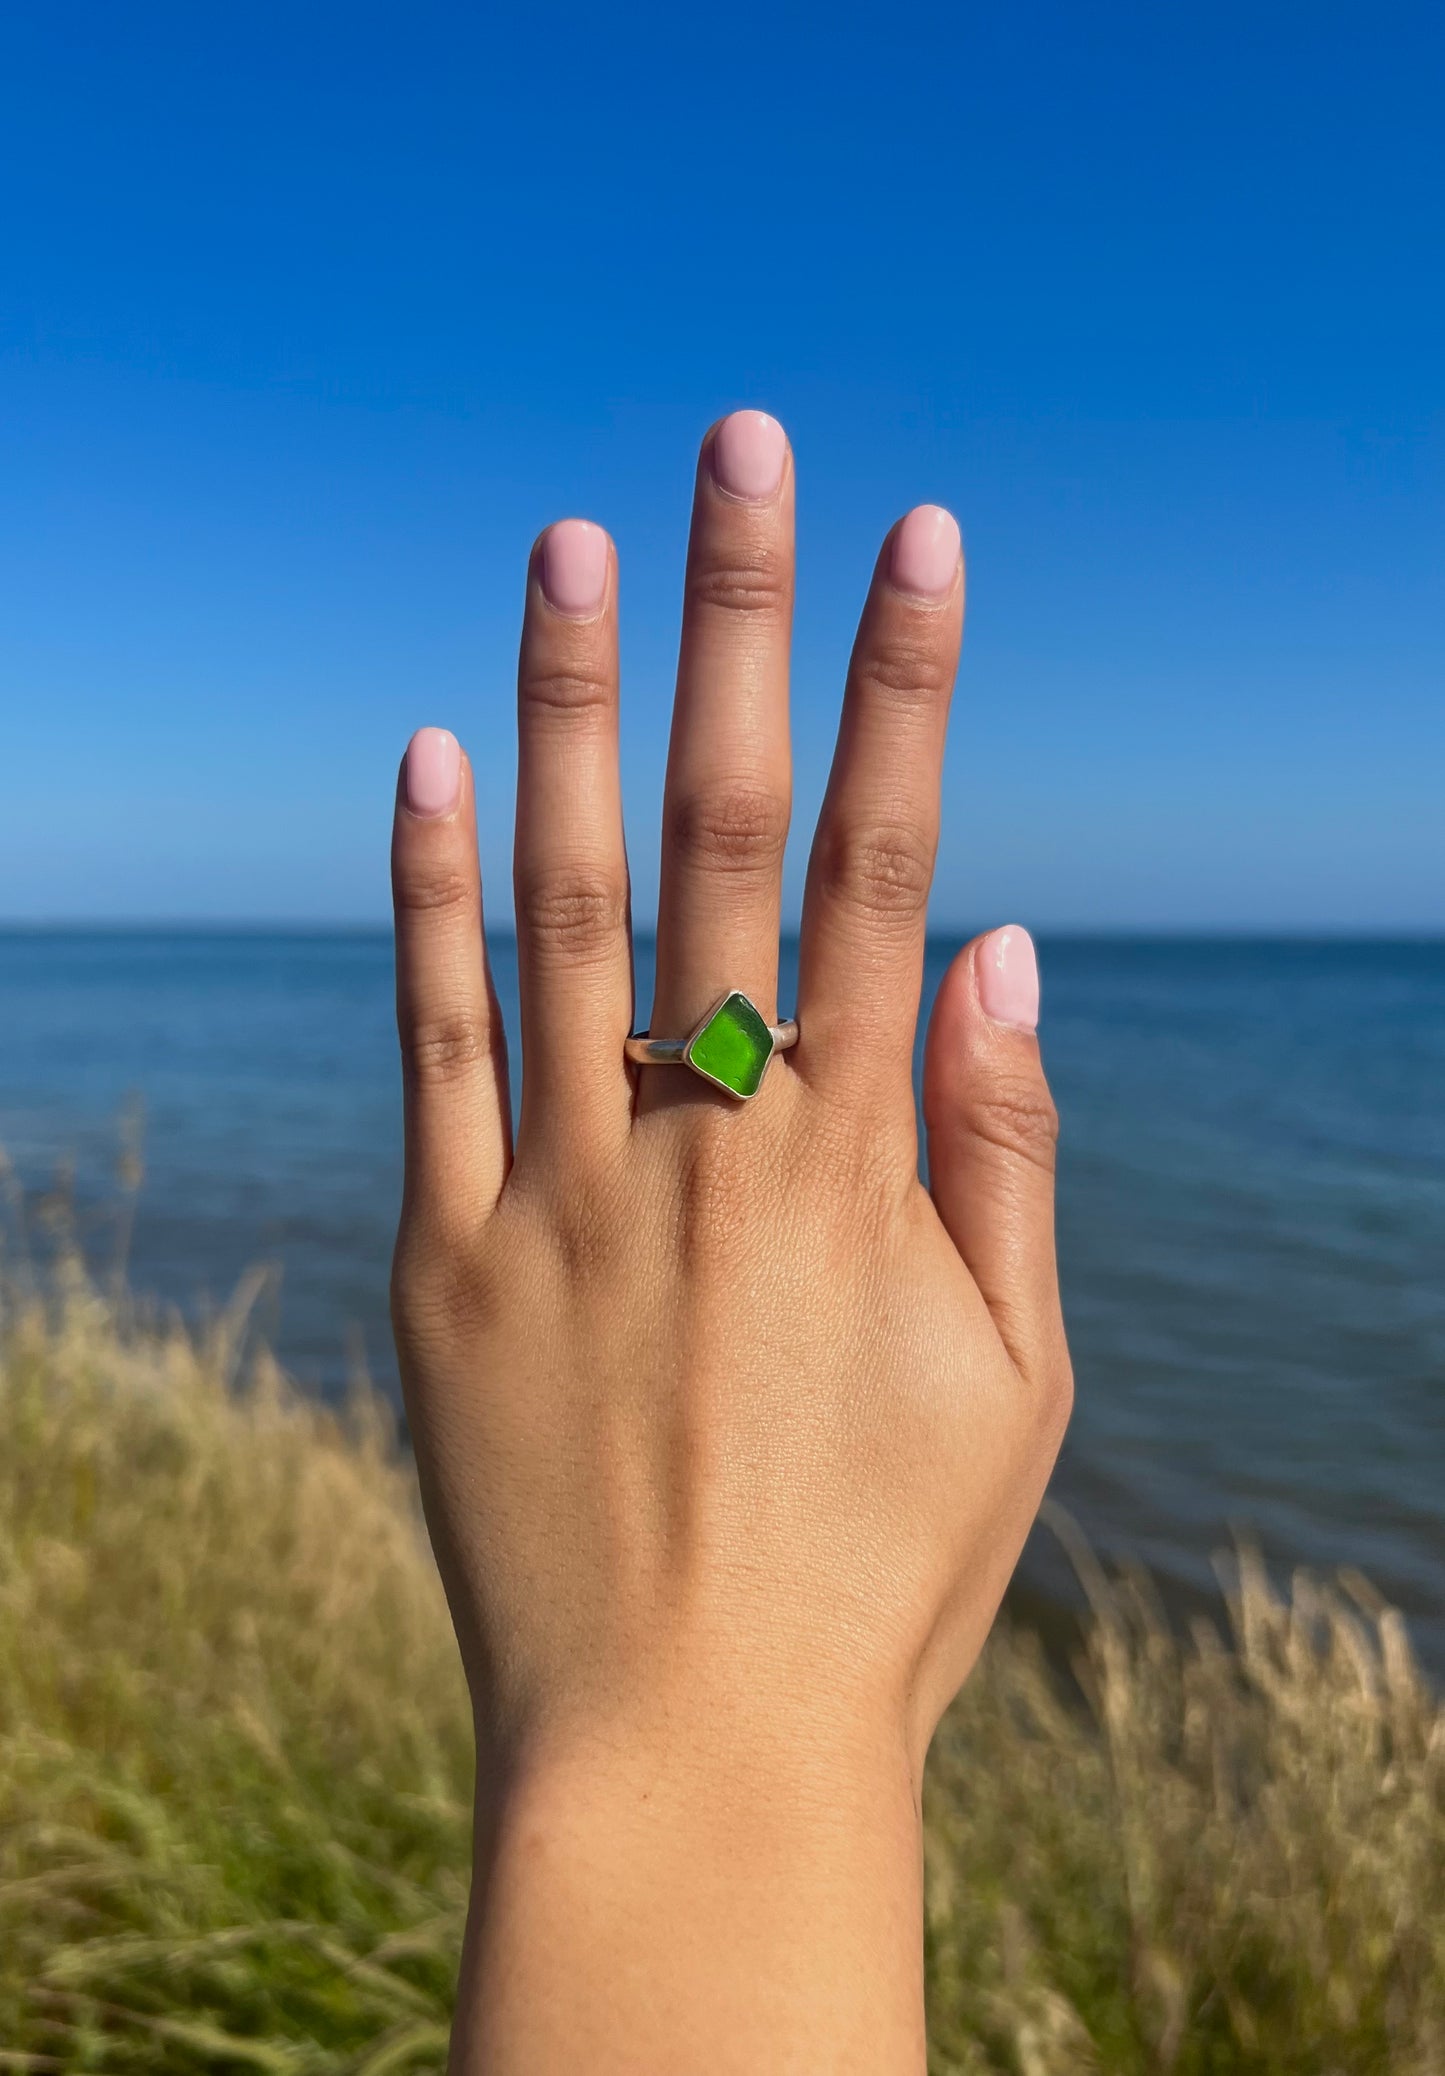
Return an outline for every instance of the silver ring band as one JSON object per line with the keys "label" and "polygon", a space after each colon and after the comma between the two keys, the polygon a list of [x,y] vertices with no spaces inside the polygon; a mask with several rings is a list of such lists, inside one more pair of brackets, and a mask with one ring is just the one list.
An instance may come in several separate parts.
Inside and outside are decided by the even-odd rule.
{"label": "silver ring band", "polygon": [[739,1100],[748,1100],[757,1093],[773,1056],[798,1044],[799,1027],[795,1018],[769,1025],[744,993],[733,989],[719,997],[691,1033],[682,1038],[666,1038],[645,1032],[630,1035],[625,1042],[625,1057],[638,1066],[683,1065]]}
{"label": "silver ring band", "polygon": [[[673,1039],[653,1038],[647,1033],[631,1034],[625,1041],[625,1056],[638,1065],[675,1065],[688,1064],[686,1056],[691,1039]],[[799,1027],[795,1018],[768,1027],[775,1053],[790,1049],[798,1043]]]}

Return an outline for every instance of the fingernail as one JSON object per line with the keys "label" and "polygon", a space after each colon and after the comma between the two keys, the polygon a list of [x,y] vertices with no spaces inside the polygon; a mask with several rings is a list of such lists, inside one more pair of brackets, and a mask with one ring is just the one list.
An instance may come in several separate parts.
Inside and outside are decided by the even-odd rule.
{"label": "fingernail", "polygon": [[450,731],[433,727],[417,730],[408,746],[405,763],[405,790],[407,806],[413,814],[425,818],[435,818],[449,813],[456,807],[460,788],[460,746]]}
{"label": "fingernail", "polygon": [[960,553],[960,532],[956,520],[944,508],[927,504],[910,511],[898,526],[893,539],[890,575],[898,589],[924,599],[942,599],[952,590]]}
{"label": "fingernail", "polygon": [[540,562],[540,578],[544,594],[554,609],[571,617],[588,617],[601,609],[607,583],[608,537],[601,527],[581,519],[566,519],[551,526],[542,538]]}
{"label": "fingernail", "polygon": [[786,438],[782,426],[768,414],[751,410],[735,412],[721,422],[714,436],[710,457],[712,472],[719,487],[732,496],[745,501],[760,501],[775,495],[781,483],[786,455]]}
{"label": "fingernail", "polygon": [[1035,947],[1027,930],[1012,924],[993,931],[980,942],[976,954],[976,974],[980,1001],[987,1017],[998,1023],[1031,1032],[1038,1027],[1040,1000],[1040,985]]}

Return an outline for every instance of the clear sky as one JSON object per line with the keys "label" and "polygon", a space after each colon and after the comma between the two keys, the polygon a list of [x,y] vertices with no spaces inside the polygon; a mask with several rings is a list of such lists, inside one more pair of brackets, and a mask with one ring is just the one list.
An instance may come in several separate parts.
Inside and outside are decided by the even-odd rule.
{"label": "clear sky", "polygon": [[1445,927],[1445,18],[1438,7],[1293,5],[585,6],[66,4],[0,8],[0,917],[380,919],[394,766],[413,725],[453,726],[477,763],[491,908],[508,913],[513,657],[527,544],[548,518],[582,512],[614,531],[623,573],[625,783],[639,918],[656,900],[656,833],[695,443],[713,417],[742,403],[773,410],[792,433],[799,475],[795,905],[853,623],[880,534],[913,501],[941,500],[961,517],[971,572],[936,908],[941,925]]}

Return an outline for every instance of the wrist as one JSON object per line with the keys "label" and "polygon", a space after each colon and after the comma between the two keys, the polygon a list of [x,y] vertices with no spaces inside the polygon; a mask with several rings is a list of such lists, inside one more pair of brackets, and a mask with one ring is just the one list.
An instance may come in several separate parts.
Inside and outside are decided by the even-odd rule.
{"label": "wrist", "polygon": [[477,1745],[489,1797],[500,1808],[547,1783],[587,1781],[593,1793],[614,1791],[620,1799],[654,1782],[680,1794],[689,1785],[704,1808],[745,1792],[752,1807],[775,1800],[789,1807],[825,1796],[872,1803],[904,1778],[919,1809],[927,1738],[921,1740],[896,1670],[777,1652],[733,1641],[724,1649],[712,1633],[700,1638],[676,1637],[643,1653],[608,1654],[604,1665],[575,1664],[562,1681],[545,1672],[520,1681],[473,1680]]}
{"label": "wrist", "polygon": [[589,2068],[768,2072],[813,2063],[824,2040],[829,2068],[890,2072],[923,2068],[921,1834],[916,1788],[902,1737],[810,1735],[798,1724],[742,1739],[699,1718],[659,1738],[656,1725],[596,1731],[528,1749],[479,1808],[477,1868],[457,2067],[507,2067],[508,2009],[556,2009],[559,2044],[589,2026]]}

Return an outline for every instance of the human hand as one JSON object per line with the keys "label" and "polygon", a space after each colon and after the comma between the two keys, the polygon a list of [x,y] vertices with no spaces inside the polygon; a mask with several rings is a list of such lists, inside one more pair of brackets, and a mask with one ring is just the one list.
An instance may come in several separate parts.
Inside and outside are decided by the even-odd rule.
{"label": "human hand", "polygon": [[[484,963],[471,772],[451,736],[425,729],[411,742],[399,785],[393,856],[408,1154],[392,1307],[426,1510],[475,1702],[480,1760],[478,1874],[456,2047],[459,2068],[736,2069],[921,2067],[916,1801],[929,1737],[985,1638],[1054,1461],[1072,1396],[1052,1239],[1054,1116],[1038,1056],[1034,948],[1019,928],[997,930],[959,953],[933,1005],[923,1078],[930,1189],[921,1186],[911,1072],[946,720],[961,635],[965,583],[956,524],[936,507],[919,507],[884,542],[853,653],[832,777],[813,846],[802,921],[798,1048],[773,1060],[755,1099],[740,1104],[683,1069],[626,1065],[633,979],[618,765],[617,564],[604,532],[570,519],[545,532],[531,554],[521,648],[515,887],[524,1074],[514,1150],[501,1022]],[[789,815],[788,656],[793,584],[793,463],[780,427],[739,412],[705,440],[698,472],[665,803],[653,1034],[684,1036],[725,989],[740,988],[775,1022],[782,853]]]}

